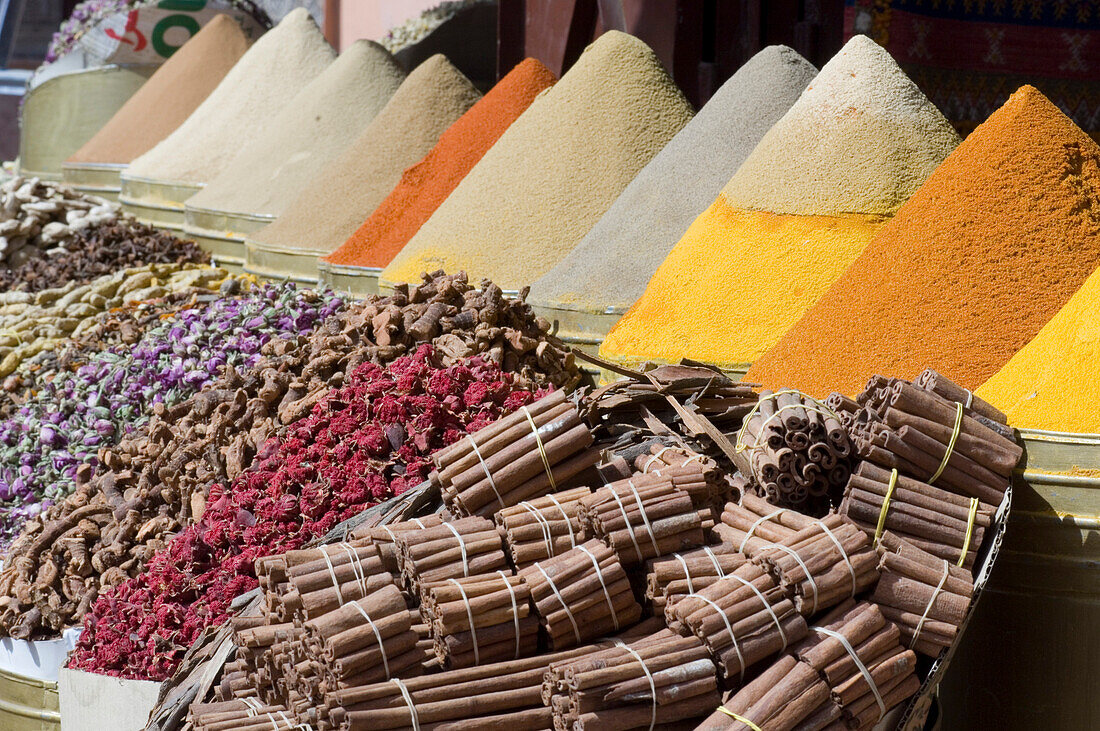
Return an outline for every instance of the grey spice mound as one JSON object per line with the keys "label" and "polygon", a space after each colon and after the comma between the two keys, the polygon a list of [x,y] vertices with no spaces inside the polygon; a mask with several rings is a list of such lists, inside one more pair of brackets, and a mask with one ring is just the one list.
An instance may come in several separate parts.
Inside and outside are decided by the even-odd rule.
{"label": "grey spice mound", "polygon": [[538,309],[554,308],[596,313],[622,313],[642,295],[650,278],[689,226],[712,202],[771,126],[787,112],[818,71],[794,50],[785,46],[769,46],[755,55],[734,74],[688,124],[643,169],[569,255],[533,284],[528,300]]}

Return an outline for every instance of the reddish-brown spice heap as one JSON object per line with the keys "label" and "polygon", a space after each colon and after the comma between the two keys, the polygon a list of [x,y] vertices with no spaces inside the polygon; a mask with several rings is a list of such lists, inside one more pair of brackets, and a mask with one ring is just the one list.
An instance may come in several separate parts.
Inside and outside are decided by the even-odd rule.
{"label": "reddish-brown spice heap", "polygon": [[863,253],[812,309],[751,367],[745,379],[769,386],[786,385],[820,397],[833,390],[852,395],[864,387],[867,372],[912,379],[928,364],[959,384],[982,384],[1040,331],[1100,263],[1100,148],[1035,88],[1025,85],[959,146],[875,237]]}

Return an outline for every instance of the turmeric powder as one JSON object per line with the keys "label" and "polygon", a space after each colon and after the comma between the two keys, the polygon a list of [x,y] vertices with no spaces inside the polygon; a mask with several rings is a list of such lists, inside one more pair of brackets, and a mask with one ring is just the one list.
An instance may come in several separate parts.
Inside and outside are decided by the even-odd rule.
{"label": "turmeric powder", "polygon": [[[981,384],[994,374],[1052,318],[1100,263],[1100,147],[1032,86],[1023,86],[946,160],[823,297],[746,375],[755,382],[794,387],[821,397],[833,389],[852,395],[861,389],[869,372],[910,379],[927,365],[965,386]],[[1026,415],[1030,425],[1058,423],[1057,413],[1039,419],[1039,411],[1020,411],[1026,377],[1041,384],[1039,372],[1024,377],[1023,362],[1034,368],[1044,357],[1057,362],[1068,354],[1043,343],[1053,343],[1050,333],[1012,368],[983,391],[982,396],[1008,413],[1013,424],[1017,415]],[[1085,426],[1083,412],[1074,410],[1065,428]],[[1071,373],[1081,362],[1071,356],[1062,373]],[[1088,381],[1088,377],[1060,379],[1061,386]],[[1088,329],[1076,331],[1088,340]],[[1087,309],[1083,299],[1075,307]]]}
{"label": "turmeric powder", "polygon": [[854,260],[890,216],[959,142],[956,132],[882,48],[864,36],[856,36],[824,68],[783,118],[767,133],[708,210],[692,224],[651,279],[644,294],[613,328],[600,349],[601,356],[625,364],[691,358],[742,371],[781,336]]}
{"label": "turmeric powder", "polygon": [[1056,315],[996,373],[977,390],[976,394],[1003,410],[1013,426],[1067,432],[1100,433],[1100,270],[1094,272]]}

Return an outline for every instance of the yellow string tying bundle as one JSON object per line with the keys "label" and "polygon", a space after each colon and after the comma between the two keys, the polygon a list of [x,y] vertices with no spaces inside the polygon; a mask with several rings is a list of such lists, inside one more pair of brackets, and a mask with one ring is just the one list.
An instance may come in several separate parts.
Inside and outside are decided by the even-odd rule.
{"label": "yellow string tying bundle", "polygon": [[946,467],[953,453],[961,429],[964,407],[962,403],[956,403],[956,413],[953,431],[948,444],[944,455],[939,466],[935,472],[928,480],[928,484],[934,484]]}
{"label": "yellow string tying bundle", "polygon": [[973,530],[979,504],[978,498],[971,498],[967,529],[964,542],[957,565],[961,568],[964,564],[972,540]]}
{"label": "yellow string tying bundle", "polygon": [[887,491],[882,504],[878,521],[874,537],[873,545],[877,547],[885,526],[885,522],[892,497],[896,487],[898,477],[898,473],[897,469],[892,469]]}
{"label": "yellow string tying bundle", "polygon": [[717,710],[727,715],[737,721],[744,724],[754,731],[761,731],[763,730],[752,721],[740,715],[735,713],[724,707],[724,705],[720,705]]}
{"label": "yellow string tying bundle", "polygon": [[553,476],[552,471],[544,445],[538,432],[538,428],[526,406],[523,406],[522,409],[532,429],[544,466],[547,475],[550,483],[551,491],[557,492],[556,483]]}

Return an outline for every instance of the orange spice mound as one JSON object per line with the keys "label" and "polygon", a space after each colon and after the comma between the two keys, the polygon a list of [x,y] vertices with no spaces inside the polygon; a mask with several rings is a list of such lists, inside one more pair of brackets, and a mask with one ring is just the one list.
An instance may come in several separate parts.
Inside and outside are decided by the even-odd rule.
{"label": "orange spice mound", "polygon": [[1036,89],[1025,85],[958,147],[926,181],[812,309],[751,367],[745,379],[772,387],[791,386],[821,397],[833,389],[852,395],[864,387],[869,372],[912,379],[926,365],[971,388],[983,383],[1039,332],[1100,263],[1100,147]]}
{"label": "orange spice mound", "polygon": [[553,73],[537,60],[529,57],[516,66],[442,135],[436,145],[421,161],[404,172],[400,182],[356,232],[339,248],[322,260],[333,264],[372,267],[385,267],[420,228],[515,119],[523,113],[539,93],[553,85],[556,79]]}

